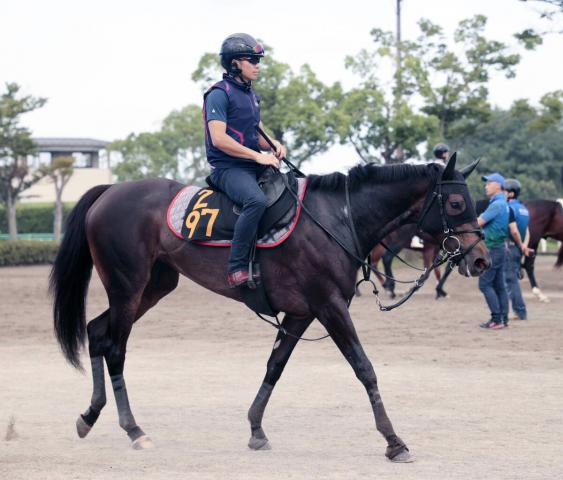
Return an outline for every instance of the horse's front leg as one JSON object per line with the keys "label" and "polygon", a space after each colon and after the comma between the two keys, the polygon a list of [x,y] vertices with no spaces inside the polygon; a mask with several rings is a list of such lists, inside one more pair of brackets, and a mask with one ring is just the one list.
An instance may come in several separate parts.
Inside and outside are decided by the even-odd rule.
{"label": "horse's front leg", "polygon": [[270,448],[270,444],[262,428],[262,420],[264,412],[271,394],[276,383],[280,377],[289,358],[297,342],[299,337],[303,334],[314,318],[299,318],[286,315],[282,322],[282,328],[292,335],[288,335],[280,331],[277,336],[274,344],[273,349],[267,364],[267,371],[262,384],[248,412],[248,417],[251,428],[251,436],[248,445],[251,449],[258,450],[265,450]]}
{"label": "horse's front leg", "polygon": [[405,444],[395,433],[386,412],[378,389],[377,378],[374,370],[361,345],[349,314],[345,301],[341,299],[329,303],[324,306],[318,318],[325,327],[340,350],[352,367],[357,377],[365,387],[373,410],[377,430],[383,435],[387,442],[386,457],[395,462],[410,462],[414,460]]}

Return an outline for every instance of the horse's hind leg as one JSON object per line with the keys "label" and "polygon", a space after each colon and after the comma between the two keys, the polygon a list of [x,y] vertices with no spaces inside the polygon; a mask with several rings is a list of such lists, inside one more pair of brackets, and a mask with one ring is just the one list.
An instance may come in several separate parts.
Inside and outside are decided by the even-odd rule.
{"label": "horse's hind leg", "polygon": [[286,315],[283,320],[281,326],[294,336],[290,336],[280,331],[276,338],[273,349],[267,364],[267,371],[262,384],[248,412],[248,417],[251,428],[251,436],[248,445],[251,449],[258,450],[265,450],[270,448],[269,442],[262,428],[262,420],[264,412],[271,394],[276,383],[280,377],[294,348],[298,341],[296,337],[300,337],[305,331],[312,321],[312,318],[299,318]]}
{"label": "horse's hind leg", "polygon": [[119,281],[117,275],[111,282],[111,287],[106,286],[110,303],[110,309],[89,325],[89,335],[98,340],[96,344],[98,348],[91,349],[96,367],[94,382],[94,391],[103,391],[103,366],[97,358],[101,354],[105,358],[111,380],[119,417],[119,424],[127,433],[132,442],[132,447],[136,449],[150,448],[153,444],[136,422],[130,407],[123,373],[127,343],[134,322],[153,306],[164,296],[174,289],[178,283],[178,273],[170,267],[157,260],[149,274],[138,270],[130,273],[127,278],[122,277],[124,281]]}
{"label": "horse's hind leg", "polygon": [[104,352],[109,344],[107,336],[109,325],[109,309],[88,323],[87,329],[89,342],[89,353],[91,362],[93,382],[93,391],[90,405],[86,412],[80,415],[76,422],[77,432],[80,438],[84,438],[89,432],[97,420],[103,407],[106,405],[106,397],[104,373]]}
{"label": "horse's hind leg", "polygon": [[344,300],[328,303],[318,316],[319,320],[325,327],[340,350],[352,367],[357,377],[365,387],[373,410],[377,429],[384,437],[388,443],[386,455],[390,460],[397,462],[409,462],[414,460],[405,444],[395,433],[390,420],[387,415],[378,389],[376,374],[359,341]]}
{"label": "horse's hind leg", "polygon": [[157,261],[152,269],[150,278],[141,294],[129,296],[124,302],[122,292],[110,308],[110,334],[111,344],[105,353],[105,357],[112,384],[117,406],[120,426],[124,429],[131,440],[133,449],[141,449],[150,448],[154,445],[150,439],[137,424],[130,407],[127,391],[123,374],[126,350],[126,345],[133,323],[163,297],[175,288],[178,282],[178,273],[166,264]]}

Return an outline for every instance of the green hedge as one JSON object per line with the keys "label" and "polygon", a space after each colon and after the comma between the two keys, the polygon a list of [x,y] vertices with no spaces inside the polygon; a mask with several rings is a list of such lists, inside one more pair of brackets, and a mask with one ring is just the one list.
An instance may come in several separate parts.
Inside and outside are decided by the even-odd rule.
{"label": "green hedge", "polygon": [[48,264],[53,263],[59,247],[59,243],[52,241],[42,241],[20,240],[18,241],[0,241],[0,266],[28,265],[35,264]]}
{"label": "green hedge", "polygon": [[[16,208],[16,213],[18,233],[42,233],[53,232],[54,226],[54,203],[38,203],[36,204],[19,204]],[[5,206],[0,206],[0,232],[4,233],[8,231],[8,227],[7,214]],[[63,222],[74,204],[64,203],[63,206]]]}

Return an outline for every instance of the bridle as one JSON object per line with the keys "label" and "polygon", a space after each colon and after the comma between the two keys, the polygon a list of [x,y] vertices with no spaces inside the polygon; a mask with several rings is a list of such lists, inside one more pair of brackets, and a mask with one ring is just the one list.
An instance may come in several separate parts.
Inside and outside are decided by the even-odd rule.
{"label": "bridle", "polygon": [[[387,278],[392,278],[374,268],[371,264],[369,254],[365,261],[362,257],[362,251],[353,220],[349,189],[349,177],[345,176],[345,187],[346,215],[357,254],[351,251],[349,247],[322,224],[304,204],[300,197],[292,189],[284,175],[281,175],[286,188],[309,218],[331,238],[351,257],[360,263],[364,278],[357,282],[354,292],[347,302],[350,305],[360,284],[366,281],[372,285],[377,304],[381,311],[389,311],[405,303],[416,291],[422,287],[433,270],[448,261],[452,266],[457,264],[484,238],[481,229],[459,230],[451,227],[444,209],[444,200],[442,190],[442,185],[453,184],[467,185],[464,181],[438,179],[434,184],[432,191],[427,194],[422,212],[417,223],[417,231],[424,231],[422,227],[423,222],[434,202],[438,202],[444,237],[440,250],[429,268],[425,268],[417,280],[402,283],[412,283],[413,287],[397,302],[391,305],[383,305],[380,300],[378,290],[370,275],[372,271]],[[280,323],[276,314],[275,323],[265,318],[259,313],[255,312],[260,318],[274,327],[283,334],[300,340],[313,341],[322,340],[330,335],[326,335],[318,338],[310,339],[291,334]],[[465,233],[474,233],[479,236],[465,251],[458,236]],[[297,177],[306,177],[299,169],[285,158],[282,159]],[[262,129],[257,126],[257,130],[274,151],[276,146]],[[455,241],[457,245],[454,249],[448,249],[446,243],[450,239]],[[385,248],[404,263],[409,264],[383,244]],[[378,239],[380,244],[382,239]]]}
{"label": "bridle", "polygon": [[[444,196],[442,190],[443,185],[457,184],[466,186],[466,182],[459,180],[444,180],[438,179],[434,184],[432,191],[427,194],[421,214],[417,223],[417,232],[424,232],[423,223],[434,203],[438,201],[442,230],[444,235],[439,252],[434,259],[430,267],[423,269],[419,278],[413,281],[407,282],[402,281],[399,283],[413,283],[412,287],[403,297],[393,304],[389,305],[383,305],[379,297],[379,292],[376,285],[370,278],[371,271],[396,281],[398,281],[372,267],[369,254],[366,262],[351,254],[345,247],[345,251],[361,263],[363,278],[356,283],[355,292],[361,283],[367,282],[372,285],[377,304],[381,311],[389,311],[403,304],[419,289],[423,286],[433,270],[449,261],[449,268],[453,268],[463,260],[483,238],[483,234],[480,228],[459,230],[451,226],[446,215],[444,205]],[[347,210],[347,215],[356,250],[361,255],[362,250],[354,224],[349,191],[349,180],[346,176],[345,191]],[[473,233],[477,235],[477,239],[467,248],[463,248],[459,235]],[[413,268],[419,269],[411,265],[400,257],[382,242],[380,242],[392,255]],[[448,248],[447,241],[454,241],[455,248]],[[349,300],[349,306],[355,293]]]}
{"label": "bridle", "polygon": [[[435,202],[438,202],[440,215],[444,237],[441,244],[441,248],[446,254],[448,258],[447,260],[454,265],[458,265],[463,258],[473,250],[473,249],[484,237],[482,230],[478,228],[458,230],[450,225],[444,207],[444,197],[442,191],[442,185],[461,185],[466,186],[466,182],[459,180],[437,180],[431,193],[431,197],[426,199],[424,207],[417,224],[417,232],[424,232],[423,225],[424,220]],[[466,249],[463,248],[459,235],[469,233],[476,234],[478,238]],[[448,248],[447,243],[451,239],[455,245],[454,249]]]}

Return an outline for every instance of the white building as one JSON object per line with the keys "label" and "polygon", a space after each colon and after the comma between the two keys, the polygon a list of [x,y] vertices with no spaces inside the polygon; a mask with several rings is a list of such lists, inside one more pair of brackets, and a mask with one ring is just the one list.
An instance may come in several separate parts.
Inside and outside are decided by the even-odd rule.
{"label": "white building", "polygon": [[[31,169],[50,164],[54,158],[71,155],[75,157],[74,169],[73,174],[63,191],[62,202],[76,202],[89,189],[95,185],[113,183],[113,178],[110,168],[110,152],[106,148],[109,142],[100,140],[81,138],[33,138],[37,146],[37,155],[28,158],[28,164]],[[50,178],[46,177],[21,194],[20,201],[26,203],[55,202],[55,187]]]}

